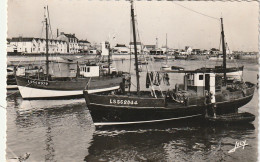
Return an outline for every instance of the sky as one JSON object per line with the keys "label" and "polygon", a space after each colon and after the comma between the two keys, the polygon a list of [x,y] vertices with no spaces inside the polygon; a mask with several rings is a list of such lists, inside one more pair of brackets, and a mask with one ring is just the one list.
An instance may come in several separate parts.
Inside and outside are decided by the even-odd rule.
{"label": "sky", "polygon": [[[190,45],[192,48],[207,49],[220,47],[220,23],[219,19],[222,15],[224,22],[225,37],[230,50],[258,51],[258,2],[209,2],[202,1],[198,2],[162,1],[135,1],[134,5],[137,22],[137,29],[142,43],[151,45],[156,43],[156,38],[158,38],[158,44],[161,46],[166,44],[166,33],[167,35],[167,45],[171,48],[183,48]],[[99,43],[103,41],[110,41],[112,45],[119,43],[128,45],[132,37],[130,30],[130,1],[122,1],[74,0],[8,0],[8,38],[20,36],[27,37],[44,37],[44,31],[42,30],[44,17],[44,6],[48,5],[52,30],[55,39],[57,29],[66,33],[74,33],[80,39],[86,39],[92,43]]]}

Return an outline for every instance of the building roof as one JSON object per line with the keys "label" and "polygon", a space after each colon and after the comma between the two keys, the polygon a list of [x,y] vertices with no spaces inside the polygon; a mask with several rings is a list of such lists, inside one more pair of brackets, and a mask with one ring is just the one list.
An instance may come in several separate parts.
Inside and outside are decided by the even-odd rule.
{"label": "building roof", "polygon": [[79,40],[79,43],[91,43],[89,41],[85,40]]}
{"label": "building roof", "polygon": [[[32,42],[34,40],[38,41],[38,40],[42,41],[42,42],[46,40],[46,39],[41,38],[27,37],[12,37],[14,38],[10,39],[10,42]],[[63,42],[64,44],[65,41],[53,39],[49,39],[49,42]]]}
{"label": "building roof", "polygon": [[146,48],[156,48],[156,45],[145,45]]}
{"label": "building roof", "polygon": [[72,38],[79,39],[75,37],[75,34],[69,34],[61,33],[61,35],[64,35],[69,38]]}
{"label": "building roof", "polygon": [[126,47],[126,45],[124,44],[116,44],[115,48],[116,47]]}
{"label": "building roof", "polygon": [[[141,45],[141,42],[136,42],[136,45]],[[129,45],[134,45],[134,42],[130,42]]]}
{"label": "building roof", "polygon": [[30,42],[35,38],[31,37],[14,37],[9,41],[12,42]]}

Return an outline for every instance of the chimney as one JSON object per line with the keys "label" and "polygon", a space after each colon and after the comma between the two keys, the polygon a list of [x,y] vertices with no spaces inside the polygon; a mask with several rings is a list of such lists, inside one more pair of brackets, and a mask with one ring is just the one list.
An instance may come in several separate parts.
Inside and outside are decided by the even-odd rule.
{"label": "chimney", "polygon": [[59,29],[57,29],[57,38],[59,35]]}

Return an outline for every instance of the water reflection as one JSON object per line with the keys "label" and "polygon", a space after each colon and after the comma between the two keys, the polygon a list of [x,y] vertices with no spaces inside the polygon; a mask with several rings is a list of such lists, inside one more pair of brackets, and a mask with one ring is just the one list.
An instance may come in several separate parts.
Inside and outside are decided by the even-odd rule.
{"label": "water reflection", "polygon": [[234,146],[233,141],[249,136],[254,133],[254,127],[252,124],[248,124],[241,126],[230,125],[222,126],[214,126],[214,127],[204,123],[197,123],[187,127],[183,127],[183,125],[177,126],[173,128],[171,124],[165,125],[162,127],[151,127],[148,129],[136,127],[131,129],[117,129],[115,128],[103,130],[103,129],[95,131],[91,145],[88,149],[89,153],[84,159],[84,161],[173,161],[171,160],[178,161],[221,161],[225,158],[228,159],[227,151]]}
{"label": "water reflection", "polygon": [[[30,160],[35,161],[39,161],[39,159],[46,161],[54,161],[62,159],[61,154],[64,159],[69,159],[70,149],[63,149],[66,148],[70,148],[75,150],[85,148],[91,140],[94,129],[92,121],[87,108],[86,107],[84,99],[60,100],[21,100],[21,96],[17,95],[8,98],[8,102],[16,105],[13,113],[9,112],[9,131],[13,134],[8,133],[8,146],[12,148],[16,154],[22,154],[26,152],[31,152]],[[86,152],[82,152],[82,159]],[[15,124],[10,124],[12,120]],[[84,131],[86,134],[79,133]],[[10,155],[9,151],[6,155]],[[11,114],[13,118],[10,118]]]}

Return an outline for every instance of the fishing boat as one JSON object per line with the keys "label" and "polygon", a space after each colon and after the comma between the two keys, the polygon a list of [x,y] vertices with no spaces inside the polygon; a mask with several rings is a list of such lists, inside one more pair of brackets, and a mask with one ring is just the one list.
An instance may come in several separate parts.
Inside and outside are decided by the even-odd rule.
{"label": "fishing boat", "polygon": [[154,49],[150,51],[150,55],[152,55],[155,62],[156,61],[164,61],[168,58],[166,56],[161,49]]}
{"label": "fishing boat", "polygon": [[164,61],[168,58],[164,55],[155,55],[157,56],[153,56],[154,60],[155,61],[159,61],[157,62],[161,61]]}
{"label": "fishing boat", "polygon": [[14,67],[9,66],[8,68],[7,66],[7,82],[6,80],[7,85],[6,89],[9,90],[18,89],[16,82],[15,76],[14,73]]}
{"label": "fishing boat", "polygon": [[[147,76],[147,80],[149,83],[147,87],[152,88],[151,91],[140,91],[139,73],[137,63],[137,55],[134,12],[133,1],[131,1],[131,13],[133,30],[134,50],[135,48],[136,76],[137,82],[136,91],[129,91],[127,92],[122,88],[114,92],[104,92],[92,94],[88,93],[88,90],[84,90],[84,96],[93,121],[95,126],[110,125],[135,124],[182,120],[193,118],[202,118],[205,113],[205,109],[209,106],[204,104],[207,92],[211,92],[215,98],[216,110],[217,115],[235,112],[242,106],[248,103],[252,99],[255,89],[255,85],[249,82],[239,82],[234,86],[233,84],[227,83],[226,72],[224,69],[224,78],[218,77],[214,71],[206,72],[202,70],[184,71],[183,70],[184,76],[183,84],[176,84],[175,88],[169,87],[168,91],[162,91],[154,90],[153,87],[157,85],[152,81],[151,72]],[[222,40],[224,40],[224,35],[222,19],[221,17]],[[225,62],[223,68],[227,68]],[[222,81],[214,82],[219,79]],[[225,44],[222,48],[225,49]]]}
{"label": "fishing boat", "polygon": [[[29,75],[24,72],[17,73],[16,78],[17,85],[19,89],[21,95],[23,99],[40,99],[72,97],[83,97],[82,91],[87,88],[91,94],[92,93],[106,91],[110,91],[118,88],[122,80],[122,72],[110,72],[111,68],[108,68],[108,73],[103,73],[100,65],[95,64],[87,63],[83,65],[77,65],[77,71],[74,77],[60,77],[52,76],[49,72],[49,62],[48,45],[49,41],[48,38],[49,22],[49,18],[45,17],[46,41],[46,62],[45,66],[46,68],[45,72],[42,67],[34,74]],[[105,41],[103,47],[107,47],[103,50],[107,53],[108,57],[110,57],[109,43]],[[17,71],[24,71],[18,68]],[[48,6],[46,9],[48,13]]]}

